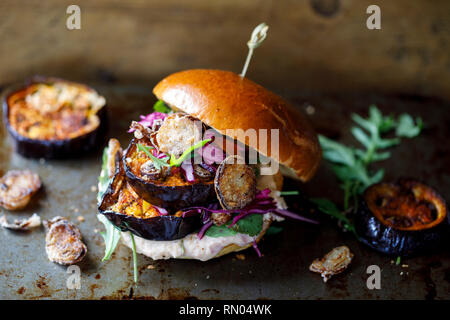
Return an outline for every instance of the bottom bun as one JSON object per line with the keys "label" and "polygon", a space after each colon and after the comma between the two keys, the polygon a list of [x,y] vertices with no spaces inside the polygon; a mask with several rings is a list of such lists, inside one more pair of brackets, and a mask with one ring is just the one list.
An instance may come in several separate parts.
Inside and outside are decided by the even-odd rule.
{"label": "bottom bun", "polygon": [[[256,236],[251,236],[244,234],[237,234],[233,236],[223,237],[211,237],[205,236],[199,240],[196,233],[191,234],[179,240],[163,241],[148,240],[134,235],[137,253],[147,256],[155,260],[176,258],[177,259],[192,259],[205,261],[225,255],[230,253],[244,250],[252,246],[254,242],[258,243],[263,237],[273,220],[272,214],[266,213],[264,218],[262,231]],[[127,247],[132,248],[132,242],[129,232],[122,232],[122,241]]]}

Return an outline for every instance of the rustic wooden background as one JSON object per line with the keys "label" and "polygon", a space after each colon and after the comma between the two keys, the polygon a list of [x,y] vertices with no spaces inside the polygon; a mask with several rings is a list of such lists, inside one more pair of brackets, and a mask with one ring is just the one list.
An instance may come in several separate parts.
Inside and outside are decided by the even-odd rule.
{"label": "rustic wooden background", "polygon": [[[188,1],[174,0],[157,1],[133,0],[124,1],[118,0],[48,0],[44,1],[0,0],[0,84],[21,80],[33,74],[43,74],[90,82],[104,81],[152,87],[162,77],[177,70],[192,68],[219,68],[240,72],[247,52],[246,42],[253,27],[264,20],[271,26],[265,44],[257,50],[247,76],[279,92],[285,89],[321,92],[380,92],[436,96],[450,100],[450,2],[446,0],[282,0],[192,0]],[[66,9],[69,4],[78,4],[81,8],[82,30],[66,30]],[[368,30],[365,23],[367,18],[366,9],[369,4],[379,4],[382,14],[382,30]]]}

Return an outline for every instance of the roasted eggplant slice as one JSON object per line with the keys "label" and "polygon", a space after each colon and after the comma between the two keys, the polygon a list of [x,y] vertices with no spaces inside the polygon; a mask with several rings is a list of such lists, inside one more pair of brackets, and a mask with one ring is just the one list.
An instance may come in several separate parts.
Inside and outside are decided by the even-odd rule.
{"label": "roasted eggplant slice", "polygon": [[151,160],[146,153],[138,150],[137,144],[138,142],[148,147],[152,146],[149,141],[145,139],[138,140],[133,139],[125,153],[123,160],[123,164],[128,182],[136,192],[140,196],[148,202],[160,207],[173,211],[178,209],[196,205],[196,206],[206,204],[215,199],[214,184],[214,179],[213,175],[208,175],[202,170],[202,177],[198,177],[199,171],[193,173],[199,178],[194,182],[189,182],[185,180],[179,167],[164,167],[157,171],[151,163]]}
{"label": "roasted eggplant slice", "polygon": [[424,184],[411,179],[403,179],[395,183],[382,183],[371,186],[365,192],[355,219],[356,230],[362,242],[379,251],[388,254],[398,256],[408,256],[429,251],[440,246],[448,237],[450,222],[445,202],[435,190]]}
{"label": "roasted eggplant slice", "polygon": [[246,165],[241,157],[237,156],[228,156],[221,164],[217,170],[214,182],[217,197],[221,205],[224,209],[231,210],[241,209],[253,201],[256,194],[256,177],[254,171],[250,166]]}
{"label": "roasted eggplant slice", "polygon": [[59,159],[63,158],[80,157],[103,144],[106,133],[106,118],[105,99],[94,90],[84,85],[54,78],[45,78],[39,77],[31,80],[24,86],[17,89],[12,89],[5,97],[3,102],[4,118],[7,129],[13,140],[15,149],[20,154],[26,157],[33,158]]}
{"label": "roasted eggplant slice", "polygon": [[122,231],[130,231],[134,234],[140,237],[151,240],[172,240],[179,239],[193,232],[201,227],[201,219],[200,215],[195,215],[187,217],[182,217],[181,210],[175,215],[166,214],[162,209],[155,206],[138,195],[125,177],[123,162],[119,160],[117,170],[107,190],[103,195],[102,200],[98,209],[100,213],[104,215],[116,226]]}
{"label": "roasted eggplant slice", "polygon": [[28,170],[11,170],[0,179],[0,205],[9,210],[19,210],[25,207],[30,202],[31,198],[41,187],[41,182],[38,175]]}
{"label": "roasted eggplant slice", "polygon": [[82,242],[82,238],[80,230],[68,220],[63,217],[58,216],[48,221],[44,221],[44,225],[47,229],[46,238],[46,250],[48,258],[51,261],[63,265],[69,265],[77,263],[83,259],[87,252],[87,246]]}

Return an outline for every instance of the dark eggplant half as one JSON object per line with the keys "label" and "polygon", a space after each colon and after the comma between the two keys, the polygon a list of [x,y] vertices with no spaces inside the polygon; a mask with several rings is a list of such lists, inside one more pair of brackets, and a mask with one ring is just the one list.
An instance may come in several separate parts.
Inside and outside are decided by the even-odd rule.
{"label": "dark eggplant half", "polygon": [[[23,85],[10,88],[4,96],[3,101],[3,119],[8,132],[12,138],[14,148],[17,153],[25,157],[30,158],[59,159],[78,158],[84,156],[88,153],[93,151],[104,145],[106,140],[107,128],[107,117],[106,104],[96,114],[99,119],[99,125],[94,129],[82,135],[66,139],[55,139],[49,140],[39,139],[35,139],[19,134],[11,124],[9,119],[10,111],[9,99],[14,94],[26,89],[28,87],[40,83],[50,84],[58,82],[62,82],[73,83],[68,81],[56,78],[34,77]],[[85,86],[87,89],[96,91],[92,88]]]}
{"label": "dark eggplant half", "polygon": [[435,190],[424,184],[411,179],[402,179],[395,183],[381,183],[373,185],[366,190],[361,200],[355,219],[355,225],[356,231],[361,241],[375,250],[389,255],[406,257],[429,252],[440,247],[449,240],[450,220],[444,200]]}
{"label": "dark eggplant half", "polygon": [[[133,171],[127,161],[132,155],[136,153],[137,147],[137,143],[142,140],[133,139],[125,153],[123,159],[123,164],[128,182],[141,197],[147,201],[155,205],[166,209],[170,211],[176,211],[183,208],[194,206],[205,205],[216,199],[213,178],[213,175],[209,181],[199,179],[194,183],[185,182],[175,183],[168,183],[166,179],[149,179],[145,180]],[[179,168],[173,168],[170,170],[176,170]]]}
{"label": "dark eggplant half", "polygon": [[103,215],[122,231],[129,231],[138,236],[150,240],[154,240],[163,241],[180,239],[197,230],[201,227],[201,215],[196,215],[185,217],[181,217],[169,215],[149,218],[142,218],[117,212],[110,208],[118,200],[120,193],[126,186],[127,182],[123,171],[123,167],[120,164],[107,190],[104,194],[100,203],[98,210]]}

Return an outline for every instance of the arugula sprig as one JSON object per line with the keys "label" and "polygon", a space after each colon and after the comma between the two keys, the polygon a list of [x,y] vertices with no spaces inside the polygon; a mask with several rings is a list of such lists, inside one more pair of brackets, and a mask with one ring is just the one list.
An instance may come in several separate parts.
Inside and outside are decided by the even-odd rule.
{"label": "arugula sprig", "polygon": [[170,167],[170,166],[167,162],[167,160],[170,158],[167,156],[161,159],[156,157],[150,152],[150,149],[146,146],[145,146],[138,142],[137,147],[139,151],[143,151],[152,161],[156,169],[160,171],[163,167]]}
{"label": "arugula sprig", "polygon": [[172,111],[162,100],[158,100],[154,105],[153,107],[154,111],[168,114],[172,112]]}
{"label": "arugula sprig", "polygon": [[179,167],[192,153],[195,150],[202,147],[213,139],[205,139],[193,145],[184,151],[182,155],[178,158],[171,154],[170,161],[168,156],[161,158],[161,159],[156,157],[151,153],[149,148],[139,143],[137,145],[138,150],[145,152],[148,157],[150,157],[153,163],[157,170],[161,170],[164,167],[173,167],[171,166]]}
{"label": "arugula sprig", "polygon": [[[121,231],[113,224],[102,214],[97,214],[97,219],[105,226],[105,231],[100,233],[104,240],[105,244],[105,254],[101,261],[108,261],[111,257],[116,248],[121,237]],[[109,178],[107,170],[108,156],[108,146],[103,151],[102,162],[103,160],[101,172],[99,178],[97,199],[99,204],[109,185],[111,179]],[[133,234],[132,236],[131,232],[132,244],[133,261],[134,269],[134,281],[137,282],[138,280],[137,261],[137,257]]]}
{"label": "arugula sprig", "polygon": [[190,156],[193,151],[204,146],[207,143],[213,140],[211,139],[205,139],[191,146],[190,148],[186,149],[183,153],[178,159],[172,154],[170,160],[170,166],[176,166],[176,167],[180,166],[187,157]]}
{"label": "arugula sprig", "polygon": [[[362,146],[362,148],[348,146],[319,135],[319,141],[323,150],[323,155],[324,159],[331,163],[331,167],[341,184],[341,187],[344,191],[344,213],[341,212],[334,203],[326,199],[321,198],[317,199],[312,199],[318,206],[320,210],[336,218],[343,223],[345,228],[355,233],[352,224],[345,214],[350,208],[350,202],[353,201],[353,209],[356,210],[359,195],[370,185],[380,182],[384,176],[384,169],[373,171],[370,166],[375,162],[386,160],[392,155],[387,149],[399,144],[402,138],[412,138],[420,134],[423,127],[423,123],[421,118],[413,119],[409,114],[402,114],[396,120],[392,115],[384,116],[376,106],[372,105],[369,109],[369,114],[368,118],[364,118],[355,113],[351,115],[352,120],[357,124],[351,128],[351,132],[354,137]],[[385,138],[384,135],[394,130],[395,136],[391,138]]]}

